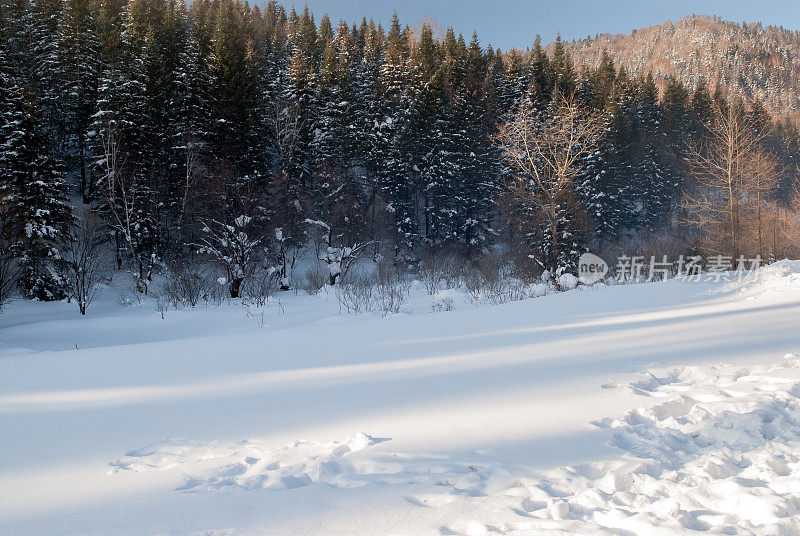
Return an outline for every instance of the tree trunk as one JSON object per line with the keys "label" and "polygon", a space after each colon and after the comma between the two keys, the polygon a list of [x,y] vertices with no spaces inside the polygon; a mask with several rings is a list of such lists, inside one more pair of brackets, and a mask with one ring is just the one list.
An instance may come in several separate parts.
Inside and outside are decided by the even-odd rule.
{"label": "tree trunk", "polygon": [[232,278],[229,287],[230,298],[236,298],[240,297],[240,293],[243,280],[242,278]]}
{"label": "tree trunk", "polygon": [[762,210],[760,196],[760,187],[757,193],[757,214],[758,234],[759,256],[762,260],[764,257],[763,245],[762,228]]}
{"label": "tree trunk", "polygon": [[557,275],[559,250],[558,235],[558,229],[557,208],[554,202],[551,200],[550,215],[551,249],[550,253],[551,259],[551,277],[554,283],[557,285]]}
{"label": "tree trunk", "polygon": [[123,260],[122,249],[122,239],[120,231],[115,231],[114,235],[115,239],[116,251],[116,259],[117,269],[121,270]]}
{"label": "tree trunk", "polygon": [[87,204],[91,202],[93,194],[91,184],[87,184],[87,176],[85,158],[85,141],[83,133],[79,133],[79,158],[80,174],[81,194],[83,203]]}
{"label": "tree trunk", "polygon": [[729,188],[730,233],[731,243],[731,255],[734,259],[738,257],[737,230],[736,231],[737,223],[737,210],[734,197],[735,195],[732,183]]}

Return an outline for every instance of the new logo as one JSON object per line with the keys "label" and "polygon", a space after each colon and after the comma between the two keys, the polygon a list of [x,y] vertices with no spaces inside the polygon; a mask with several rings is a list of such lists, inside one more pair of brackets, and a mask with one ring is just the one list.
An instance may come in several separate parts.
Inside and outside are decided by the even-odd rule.
{"label": "new logo", "polygon": [[578,272],[579,280],[584,284],[591,284],[604,279],[608,271],[608,265],[603,259],[596,255],[591,253],[583,253],[578,260]]}

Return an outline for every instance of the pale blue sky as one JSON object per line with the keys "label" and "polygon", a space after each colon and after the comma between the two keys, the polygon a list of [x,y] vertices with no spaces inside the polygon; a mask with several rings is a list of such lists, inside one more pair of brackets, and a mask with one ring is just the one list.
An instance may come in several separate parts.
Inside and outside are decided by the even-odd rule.
{"label": "pale blue sky", "polygon": [[[334,24],[340,19],[361,21],[362,15],[387,24],[395,8],[403,24],[412,25],[426,16],[433,16],[441,26],[452,26],[468,39],[473,29],[477,29],[483,45],[490,43],[505,50],[513,47],[524,48],[532,44],[534,36],[539,33],[545,43],[552,41],[559,30],[566,39],[580,38],[599,33],[629,33],[632,29],[659,23],[669,19],[676,20],[691,13],[719,15],[725,19],[740,22],[760,21],[794,30],[800,29],[800,0],[711,0],[707,1],[661,0],[656,1],[636,0],[433,0],[308,0],[308,5],[315,11],[317,23],[323,12],[329,13]],[[299,12],[306,2],[279,0],[288,8],[295,4]]]}

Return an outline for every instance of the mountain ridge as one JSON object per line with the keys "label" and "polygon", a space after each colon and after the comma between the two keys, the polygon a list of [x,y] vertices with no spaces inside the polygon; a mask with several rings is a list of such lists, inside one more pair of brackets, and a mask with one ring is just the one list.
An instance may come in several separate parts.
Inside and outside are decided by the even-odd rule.
{"label": "mountain ridge", "polygon": [[596,67],[600,62],[603,52],[607,51],[617,65],[622,65],[630,73],[636,75],[651,71],[659,84],[665,86],[670,77],[674,77],[692,89],[703,79],[713,87],[721,83],[728,95],[739,97],[748,102],[761,101],[770,112],[779,117],[789,117],[796,121],[800,118],[800,31],[790,30],[777,26],[765,26],[760,22],[738,23],[707,15],[691,15],[674,22],[670,20],[658,24],[636,29],[628,34],[599,34],[592,38],[571,41],[566,44],[576,64]]}

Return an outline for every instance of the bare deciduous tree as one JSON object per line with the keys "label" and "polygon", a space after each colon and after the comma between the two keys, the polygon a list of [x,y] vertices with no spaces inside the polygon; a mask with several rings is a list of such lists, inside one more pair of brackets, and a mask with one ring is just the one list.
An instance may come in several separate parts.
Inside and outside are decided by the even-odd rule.
{"label": "bare deciduous tree", "polygon": [[603,126],[602,116],[585,110],[571,99],[557,94],[548,109],[540,112],[529,105],[524,98],[514,119],[502,125],[493,139],[515,172],[515,176],[508,186],[512,199],[519,203],[531,206],[546,226],[550,242],[547,268],[554,279],[557,274],[562,247],[562,238],[565,210],[572,196],[574,183],[582,169],[583,159],[595,149],[602,134]]}
{"label": "bare deciduous tree", "polygon": [[92,302],[99,291],[99,285],[106,280],[107,269],[106,248],[107,236],[103,230],[102,223],[96,215],[87,211],[81,217],[77,218],[72,230],[64,245],[61,255],[61,261],[65,274],[65,279],[69,296],[77,302],[81,316],[85,315],[87,308]]}
{"label": "bare deciduous tree", "polygon": [[687,215],[686,222],[698,227],[701,244],[709,253],[727,254],[736,260],[742,251],[743,213],[747,200],[746,193],[750,182],[749,177],[758,169],[757,174],[763,186],[759,186],[759,192],[763,192],[770,163],[761,146],[764,134],[754,127],[740,106],[733,105],[722,107],[715,102],[713,120],[709,123],[705,134],[699,143],[689,144],[688,155],[692,175],[696,182],[695,192],[685,193],[684,204]]}
{"label": "bare deciduous tree", "polygon": [[203,142],[187,139],[182,147],[177,147],[185,152],[185,168],[180,187],[182,192],[177,224],[178,232],[182,234],[183,228],[184,218],[188,208],[188,204],[190,199],[205,171],[200,158],[200,152],[203,146]]}
{"label": "bare deciduous tree", "polygon": [[745,188],[748,193],[747,199],[750,206],[749,212],[755,219],[755,228],[756,232],[754,238],[757,244],[755,248],[760,259],[767,259],[766,227],[765,214],[769,205],[775,203],[774,197],[777,186],[777,179],[780,172],[778,163],[774,156],[759,144],[753,150],[744,164]]}
{"label": "bare deciduous tree", "polygon": [[[117,231],[128,248],[135,266],[131,273],[136,277],[137,290],[146,294],[154,264],[154,254],[147,254],[138,240],[136,214],[140,204],[148,192],[141,188],[133,170],[122,153],[118,130],[111,124],[102,135],[103,157],[100,162],[103,167],[103,175],[100,180],[109,211],[112,216]],[[119,250],[117,264],[122,265]]]}

